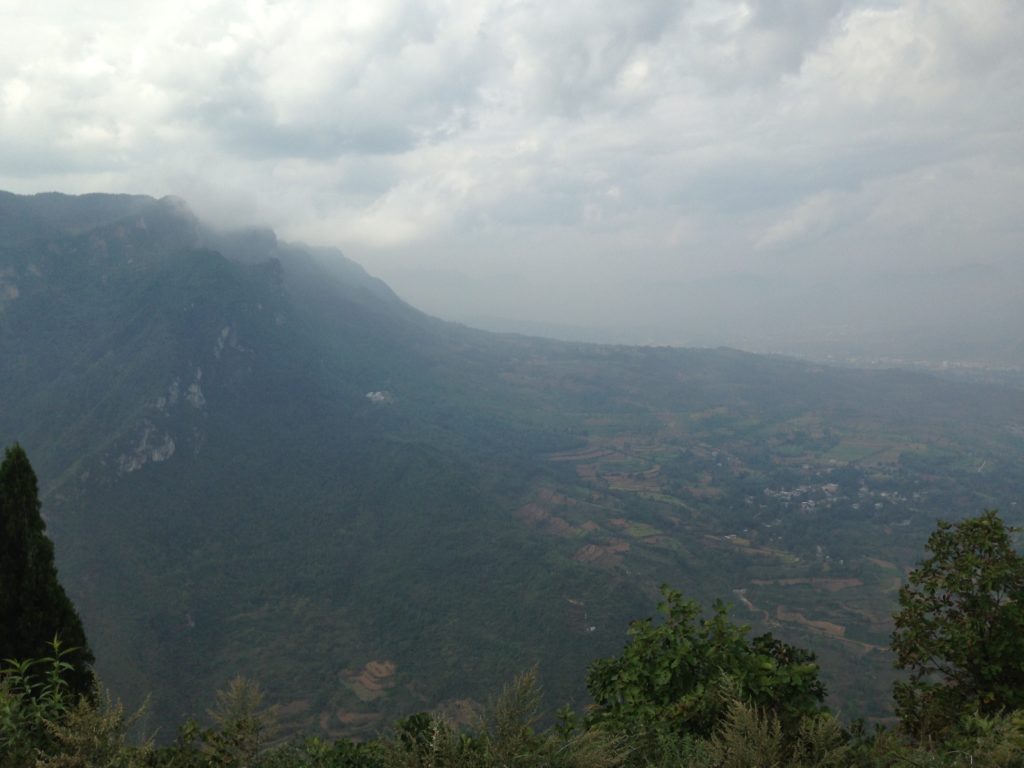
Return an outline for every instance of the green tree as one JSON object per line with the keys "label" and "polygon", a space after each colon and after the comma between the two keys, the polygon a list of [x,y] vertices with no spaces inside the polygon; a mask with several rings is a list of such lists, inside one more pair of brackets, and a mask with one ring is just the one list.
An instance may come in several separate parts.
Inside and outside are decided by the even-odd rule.
{"label": "green tree", "polygon": [[661,587],[664,599],[658,607],[665,620],[656,626],[650,618],[630,624],[630,641],[620,657],[596,661],[590,668],[586,682],[596,704],[589,718],[591,725],[609,727],[655,743],[678,737],[709,737],[727,714],[732,703],[739,700],[770,713],[787,733],[795,731],[803,717],[821,711],[825,692],[813,654],[775,639],[770,634],[748,639],[750,627],[729,622],[727,607],[717,600],[711,618],[701,618],[701,606],[666,586]]}
{"label": "green tree", "polygon": [[910,670],[909,678],[894,685],[895,707],[905,729],[914,735],[939,734],[959,724],[969,713],[987,716],[1024,707],[1024,560],[1013,548],[1011,532],[995,510],[956,523],[940,522],[925,546],[930,555],[909,575],[908,583],[901,588],[892,642],[897,668]]}
{"label": "green tree", "polygon": [[18,768],[31,764],[38,754],[52,754],[57,743],[52,727],[67,717],[76,697],[72,695],[64,676],[71,666],[62,659],[66,654],[55,639],[52,649],[52,655],[45,658],[9,661],[0,664],[0,768]]}
{"label": "green tree", "polygon": [[257,682],[237,675],[228,684],[227,688],[216,693],[216,707],[207,713],[218,727],[202,734],[211,766],[221,766],[227,768],[252,765],[265,746],[267,733],[271,725],[270,711],[263,707],[263,693]]}
{"label": "green tree", "polygon": [[91,666],[94,659],[88,647],[81,620],[58,580],[52,543],[45,533],[45,524],[41,517],[37,478],[23,449],[16,444],[6,450],[0,470],[0,659],[36,659],[46,657],[57,638],[65,650],[63,660],[69,664],[63,676],[74,694],[91,696],[94,682]]}

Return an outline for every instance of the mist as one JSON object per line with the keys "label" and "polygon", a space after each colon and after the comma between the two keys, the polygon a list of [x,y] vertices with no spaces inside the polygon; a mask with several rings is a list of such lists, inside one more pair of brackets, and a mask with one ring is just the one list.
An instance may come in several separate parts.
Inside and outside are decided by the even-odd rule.
{"label": "mist", "polygon": [[491,329],[618,343],[729,346],[830,359],[890,359],[1021,367],[1024,279],[1020,249],[1024,202],[1024,8],[1008,0],[934,3],[920,0],[566,2],[552,6],[503,0],[435,4],[399,0],[377,3],[130,4],[100,0],[89,5],[43,0],[4,10],[0,36],[0,187],[14,192],[129,192],[179,196],[218,226],[271,225],[283,239],[337,247],[427,313]]}

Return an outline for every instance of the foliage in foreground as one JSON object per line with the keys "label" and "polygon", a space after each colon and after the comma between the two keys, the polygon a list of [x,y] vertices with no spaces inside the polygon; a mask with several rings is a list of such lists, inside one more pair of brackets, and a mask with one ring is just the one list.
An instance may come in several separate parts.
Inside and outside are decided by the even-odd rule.
{"label": "foliage in foreground", "polygon": [[61,647],[59,639],[54,639],[51,646],[52,654],[39,659],[17,660],[8,659],[0,665],[0,768],[30,764],[37,753],[53,751],[57,742],[53,730],[54,724],[62,723],[76,702],[65,676],[71,665],[66,659],[68,651]]}
{"label": "foliage in foreground", "polygon": [[738,699],[770,712],[788,732],[797,728],[802,718],[820,712],[825,695],[813,654],[782,642],[767,634],[748,639],[749,627],[729,622],[727,607],[720,601],[716,602],[712,617],[702,620],[700,605],[663,585],[663,601],[658,607],[665,620],[656,627],[650,619],[634,622],[629,629],[630,642],[619,657],[597,661],[591,666],[586,683],[596,703],[587,721],[592,725],[607,727],[645,739],[656,738],[666,732],[707,738],[725,716],[732,702]]}
{"label": "foliage in foreground", "polygon": [[1024,589],[1024,560],[1013,551],[1009,530],[994,511],[954,525],[941,523],[927,545],[931,556],[914,571],[902,593],[893,644],[901,665],[913,673],[895,688],[903,728],[869,734],[857,725],[846,731],[821,704],[824,694],[813,655],[764,635],[748,640],[749,628],[732,624],[720,603],[710,618],[701,618],[700,607],[663,587],[662,624],[644,620],[631,625],[629,643],[620,656],[594,663],[587,680],[596,704],[581,722],[567,709],[554,727],[543,727],[536,670],[519,677],[488,705],[473,728],[461,731],[437,716],[423,713],[400,720],[387,735],[367,744],[306,738],[280,741],[256,683],[238,677],[219,693],[207,727],[187,721],[175,744],[160,748],[128,739],[134,719],[104,693],[76,693],[67,675],[69,653],[56,638],[47,657],[0,664],[0,768],[462,768],[784,768],[894,768],[898,766],[1024,768],[1024,688],[1021,684]]}
{"label": "foliage in foreground", "polygon": [[[148,741],[134,745],[127,736],[134,720],[104,694],[73,699],[60,676],[53,676],[52,689],[12,732],[5,720],[0,761],[1,768],[360,768],[683,768],[894,768],[901,766],[1008,768],[1024,766],[1024,712],[966,719],[955,734],[942,742],[912,743],[898,731],[844,730],[831,712],[808,714],[788,729],[773,710],[736,698],[725,703],[725,710],[707,737],[662,728],[654,741],[635,738],[636,734],[609,726],[583,727],[567,712],[555,727],[542,728],[535,670],[516,679],[484,710],[474,727],[462,732],[437,716],[423,713],[403,719],[377,741],[362,744],[305,737],[272,744],[273,723],[254,683],[238,677],[219,693],[209,729],[186,722],[176,744],[156,749]],[[13,700],[32,698],[20,681],[20,667],[4,670],[0,702],[9,712]],[[29,738],[12,742],[11,734]]]}
{"label": "foliage in foreground", "polygon": [[925,547],[930,554],[911,574],[900,592],[892,644],[898,668],[911,670],[909,678],[896,684],[894,694],[897,712],[905,729],[916,735],[941,734],[956,727],[964,718],[973,715],[990,716],[1024,707],[1024,559],[1012,548],[1011,533],[995,511],[985,511],[981,516],[956,523],[940,522]]}

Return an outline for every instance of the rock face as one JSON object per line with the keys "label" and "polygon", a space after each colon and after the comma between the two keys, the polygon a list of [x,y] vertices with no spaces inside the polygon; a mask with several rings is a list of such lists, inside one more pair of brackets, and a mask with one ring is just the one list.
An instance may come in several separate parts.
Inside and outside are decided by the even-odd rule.
{"label": "rock face", "polygon": [[118,474],[125,474],[139,470],[149,462],[158,463],[168,460],[175,454],[175,442],[167,433],[160,435],[155,424],[145,420],[141,426],[141,432],[134,450],[127,453],[123,453],[117,457],[116,465]]}
{"label": "rock face", "polygon": [[201,386],[202,376],[202,368],[196,368],[194,381],[190,383],[186,392],[185,399],[195,408],[201,410],[206,404],[206,400],[203,394]]}

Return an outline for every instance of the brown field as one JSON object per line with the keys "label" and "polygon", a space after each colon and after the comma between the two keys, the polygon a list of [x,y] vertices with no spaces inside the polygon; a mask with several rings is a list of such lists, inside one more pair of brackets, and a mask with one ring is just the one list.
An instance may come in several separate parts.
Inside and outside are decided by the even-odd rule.
{"label": "brown field", "polygon": [[559,493],[552,489],[548,488],[540,488],[537,493],[538,498],[543,502],[554,504],[570,506],[575,506],[578,502],[574,499]]}
{"label": "brown field", "polygon": [[711,499],[716,498],[722,495],[721,489],[711,486],[688,486],[686,489],[687,492],[696,498],[703,499]]}
{"label": "brown field", "polygon": [[609,483],[610,487],[614,490],[631,491],[654,491],[658,490],[660,486],[655,476],[648,476],[647,473],[611,473],[604,476],[605,481]]}
{"label": "brown field", "polygon": [[845,610],[864,619],[866,625],[873,630],[887,632],[891,631],[893,624],[892,616],[888,613],[882,610],[872,612],[861,607],[852,606],[844,603],[841,607]]}
{"label": "brown field", "polygon": [[813,577],[809,578],[788,578],[771,580],[755,579],[750,583],[760,586],[768,586],[772,585],[785,586],[806,584],[831,592],[835,592],[850,588],[863,586],[863,580],[856,578],[826,578]]}
{"label": "brown field", "polygon": [[577,534],[578,530],[565,520],[559,517],[551,516],[546,521],[543,527],[544,532],[552,535],[569,537]]}
{"label": "brown field", "polygon": [[546,520],[550,517],[550,513],[545,510],[537,504],[532,502],[525,505],[514,513],[520,519],[529,524],[538,524]]}
{"label": "brown field", "polygon": [[577,550],[573,557],[577,561],[591,564],[603,568],[609,569],[620,565],[623,561],[622,555],[630,549],[630,543],[623,541],[614,541],[606,545],[587,544]]}
{"label": "brown field", "polygon": [[386,691],[394,687],[395,683],[393,679],[396,669],[395,663],[387,660],[374,660],[367,663],[364,668],[356,672],[342,672],[342,681],[360,700],[365,702],[377,700],[385,695]]}
{"label": "brown field", "polygon": [[720,547],[727,546],[746,554],[762,557],[786,557],[785,553],[775,550],[766,548],[740,545],[736,540],[732,540],[722,537],[706,534],[703,537],[704,543],[712,547]]}
{"label": "brown field", "polygon": [[605,457],[613,453],[613,451],[605,448],[591,448],[583,451],[567,452],[553,454],[548,457],[550,461],[562,462],[565,461],[588,461]]}
{"label": "brown field", "polygon": [[351,727],[363,727],[375,724],[380,720],[382,716],[378,714],[357,712],[342,710],[338,710],[336,714],[336,719],[344,725]]}
{"label": "brown field", "polygon": [[300,699],[284,704],[279,704],[272,707],[272,712],[275,717],[279,719],[290,719],[298,717],[308,711],[312,705],[309,699]]}
{"label": "brown field", "polygon": [[[538,528],[548,535],[571,537],[581,535],[583,531],[562,518],[554,515],[538,503],[531,502],[516,510],[514,515],[530,527]],[[542,490],[539,494],[545,497],[545,501],[549,503],[560,503],[564,506],[572,506],[577,504],[576,500],[547,491]],[[595,530],[599,527],[591,522],[591,527],[585,530]]]}
{"label": "brown field", "polygon": [[809,619],[801,613],[796,611],[788,611],[782,606],[776,607],[776,617],[779,621],[795,623],[811,628],[830,636],[840,638],[844,638],[846,629],[844,626],[821,620],[815,620]]}

